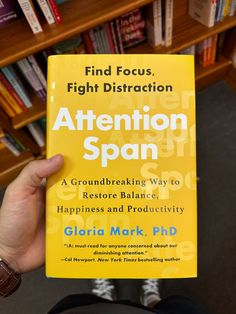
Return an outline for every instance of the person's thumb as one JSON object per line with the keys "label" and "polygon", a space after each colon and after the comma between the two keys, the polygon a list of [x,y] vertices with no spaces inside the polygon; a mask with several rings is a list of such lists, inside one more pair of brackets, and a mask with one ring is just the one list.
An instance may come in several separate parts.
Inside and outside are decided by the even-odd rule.
{"label": "person's thumb", "polygon": [[58,154],[48,159],[40,160],[36,160],[29,163],[21,172],[17,178],[14,182],[18,187],[25,188],[35,188],[40,186],[43,178],[46,178],[60,170],[63,164],[64,159],[62,155]]}

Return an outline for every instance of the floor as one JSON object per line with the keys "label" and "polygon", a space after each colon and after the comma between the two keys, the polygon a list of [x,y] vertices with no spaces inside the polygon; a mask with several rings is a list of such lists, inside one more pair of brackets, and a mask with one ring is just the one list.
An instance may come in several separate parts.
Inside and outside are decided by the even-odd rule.
{"label": "floor", "polygon": [[[208,313],[220,314],[227,313],[235,313],[236,297],[236,229],[235,225],[236,217],[236,122],[236,93],[223,81],[218,83],[202,91],[197,94],[197,140],[198,162],[198,175],[200,179],[198,183],[198,209],[199,273],[198,279],[163,280],[162,296],[180,294],[191,297],[203,304]],[[66,280],[46,279],[44,275],[44,268],[24,275],[21,288],[13,296],[0,301],[0,314],[43,314],[60,298],[71,293],[89,292],[90,284],[88,280]],[[138,301],[140,282],[136,280],[118,280],[118,293],[120,297]]]}

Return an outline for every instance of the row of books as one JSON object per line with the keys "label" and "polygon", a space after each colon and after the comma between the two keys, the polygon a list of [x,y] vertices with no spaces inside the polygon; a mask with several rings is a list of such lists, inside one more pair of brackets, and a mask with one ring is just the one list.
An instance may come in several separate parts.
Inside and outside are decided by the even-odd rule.
{"label": "row of books", "polygon": [[27,149],[20,140],[21,139],[17,138],[5,130],[4,131],[1,127],[0,129],[0,141],[1,145],[0,148],[2,146],[8,149],[12,154],[16,156],[20,156],[23,152],[27,150]]}
{"label": "row of books", "polygon": [[45,117],[40,119],[39,120],[29,124],[26,127],[27,130],[30,134],[39,147],[45,147],[46,143],[45,144],[46,136],[46,119]]}
{"label": "row of books", "polygon": [[[163,4],[161,0],[156,0],[145,8],[138,8],[111,21],[98,26],[83,33],[81,37],[68,40],[58,44],[53,47],[55,53],[103,53],[124,53],[126,49],[136,45],[146,40],[147,39],[151,45],[156,46],[162,45],[169,46],[172,44],[172,31],[173,9],[173,0],[168,0]],[[158,22],[156,22],[157,16],[158,18]]]}
{"label": "row of books", "polygon": [[29,85],[31,88],[42,101],[46,102],[46,65],[40,53],[36,55],[32,55],[28,57],[18,61],[13,65],[11,65],[1,68],[0,73],[0,106],[5,112],[8,116],[12,118],[17,115],[25,111],[32,107],[33,103],[29,94]]}
{"label": "row of books", "polygon": [[[22,153],[28,150],[25,146],[20,140],[20,139],[11,134],[7,131],[1,128],[0,129],[0,144],[1,142],[0,148],[7,148],[12,154],[16,156],[20,156]],[[45,145],[46,120],[45,118],[41,118],[41,119],[35,122],[29,124],[25,127],[25,131],[29,133],[29,137],[30,135],[35,141],[37,143],[39,147],[44,147]]]}
{"label": "row of books", "polygon": [[34,34],[39,33],[43,31],[41,20],[44,18],[48,24],[61,23],[62,21],[62,17],[58,9],[57,0],[37,0],[33,2],[32,0],[0,0],[0,27],[5,26],[10,23],[20,18],[24,15],[30,27]]}
{"label": "row of books", "polygon": [[210,27],[214,26],[216,22],[220,22],[223,21],[226,16],[234,16],[236,7],[236,0],[209,0],[205,1],[201,0],[189,0],[189,15],[193,18],[197,20],[199,22],[208,27]]}
{"label": "row of books", "polygon": [[220,60],[220,57],[222,49],[225,36],[225,33],[221,33],[212,36],[204,40],[196,45],[193,45],[187,48],[180,51],[180,54],[190,54],[195,55],[195,60],[196,64],[201,65],[204,67],[214,64]]}

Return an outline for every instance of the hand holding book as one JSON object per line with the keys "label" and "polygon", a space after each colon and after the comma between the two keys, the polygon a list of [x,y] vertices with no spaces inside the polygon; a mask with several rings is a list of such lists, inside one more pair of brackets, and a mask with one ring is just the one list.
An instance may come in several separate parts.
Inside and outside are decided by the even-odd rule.
{"label": "hand holding book", "polygon": [[62,167],[63,159],[62,155],[57,155],[47,160],[34,161],[27,165],[20,174],[7,188],[0,213],[0,227],[1,231],[0,240],[0,257],[7,262],[11,268],[20,273],[27,272],[39,267],[44,263],[45,255],[45,237],[44,214],[44,188],[42,184],[43,179],[58,171]]}

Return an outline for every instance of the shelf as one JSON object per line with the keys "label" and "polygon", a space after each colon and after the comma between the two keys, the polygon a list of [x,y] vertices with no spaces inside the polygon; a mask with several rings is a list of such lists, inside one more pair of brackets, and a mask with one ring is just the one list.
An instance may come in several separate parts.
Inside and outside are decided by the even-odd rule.
{"label": "shelf", "polygon": [[196,77],[196,80],[200,80],[201,79],[206,78],[213,73],[214,73],[220,70],[227,68],[231,65],[232,62],[224,57],[222,56],[221,55],[220,61],[212,65],[206,66],[208,67],[197,66],[196,69],[195,73]]}
{"label": "shelf", "polygon": [[150,46],[147,42],[139,46],[134,47],[127,50],[126,53],[133,54],[131,53],[138,54],[152,54],[156,53],[161,54],[165,54],[176,53],[183,49],[202,41],[203,40],[218,33],[222,32],[232,27],[236,26],[236,17],[226,17],[224,21],[218,23],[213,27],[209,28],[201,24],[193,19],[187,15],[186,15],[181,18],[175,20],[173,28],[173,42],[172,46],[168,47],[161,47],[155,48]]}
{"label": "shelf", "polygon": [[70,0],[60,5],[59,9],[63,18],[62,24],[52,24],[54,25],[43,24],[44,31],[36,35],[33,34],[26,20],[22,19],[10,24],[2,30],[1,28],[0,47],[0,67],[13,63],[17,60],[42,50],[55,44],[56,43],[76,35],[82,32],[119,16],[132,10],[152,2],[152,0],[121,0],[117,1],[103,0],[85,0],[87,1]]}
{"label": "shelf", "polygon": [[29,110],[18,115],[12,118],[12,125],[14,129],[18,129],[28,124],[29,123],[34,122],[34,121],[39,119],[46,115],[46,106],[38,97],[34,96],[31,97],[33,98],[32,101],[33,105],[31,109],[30,107]]}
{"label": "shelf", "polygon": [[19,156],[17,157],[12,154],[7,148],[4,148],[0,150],[0,182],[1,186],[3,186],[9,183],[12,179],[16,177],[16,176],[25,165],[34,159],[34,158],[31,153],[27,151],[23,153]]}
{"label": "shelf", "polygon": [[212,65],[206,66],[208,67],[197,66],[195,72],[196,86],[197,90],[199,90],[225,77],[232,63],[231,61],[222,56],[221,55],[220,61]]}

